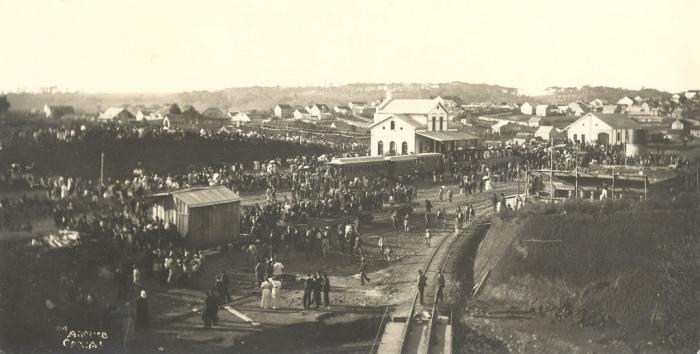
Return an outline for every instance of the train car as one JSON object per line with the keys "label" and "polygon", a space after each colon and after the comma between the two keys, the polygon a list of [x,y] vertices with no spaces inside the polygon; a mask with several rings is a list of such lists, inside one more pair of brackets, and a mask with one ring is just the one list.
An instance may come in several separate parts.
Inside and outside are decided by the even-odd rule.
{"label": "train car", "polygon": [[483,163],[489,165],[497,165],[505,163],[519,161],[520,159],[519,150],[512,147],[493,147],[489,148],[485,147],[478,147],[476,148],[460,148],[457,150],[452,152],[448,157],[449,163],[455,163],[458,165],[467,165],[475,163]]}
{"label": "train car", "polygon": [[394,156],[389,156],[385,158],[390,162],[391,176],[396,177],[404,176],[413,175],[417,169],[417,164],[418,158],[414,155],[398,155]]}
{"label": "train car", "polygon": [[366,176],[369,177],[375,177],[396,178],[406,176],[414,176],[417,174],[431,174],[435,171],[442,172],[444,167],[444,156],[440,153],[420,153],[422,154],[388,156],[366,157],[336,158],[327,163],[332,172],[338,175],[350,178]]}
{"label": "train car", "polygon": [[363,157],[336,158],[326,164],[338,175],[348,178],[363,177],[391,177],[391,162],[382,156],[378,156],[372,157],[367,156]]}
{"label": "train car", "polygon": [[444,163],[444,155],[440,153],[421,153],[413,155],[417,160],[417,168],[420,172],[425,173],[431,173],[436,170],[439,172],[443,171]]}

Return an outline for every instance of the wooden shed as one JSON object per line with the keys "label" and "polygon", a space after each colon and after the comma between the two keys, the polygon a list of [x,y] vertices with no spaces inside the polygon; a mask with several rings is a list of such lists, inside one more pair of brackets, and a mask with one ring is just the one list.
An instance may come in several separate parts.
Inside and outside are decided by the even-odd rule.
{"label": "wooden shed", "polygon": [[233,242],[240,236],[240,199],[238,195],[226,187],[220,186],[218,187],[199,187],[152,195],[151,216],[174,224],[179,232],[193,245],[201,247]]}

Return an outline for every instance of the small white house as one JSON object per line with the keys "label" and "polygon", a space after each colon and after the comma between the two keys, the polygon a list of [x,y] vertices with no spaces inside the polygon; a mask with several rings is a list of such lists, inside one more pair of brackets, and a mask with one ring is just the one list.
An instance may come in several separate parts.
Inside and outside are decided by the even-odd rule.
{"label": "small white house", "polygon": [[518,132],[512,140],[516,145],[522,145],[528,143],[532,140],[533,136],[533,134],[532,133],[524,132]]}
{"label": "small white house", "polygon": [[602,108],[602,113],[605,114],[616,114],[621,112],[621,107],[618,105],[604,105]]}
{"label": "small white house", "polygon": [[293,118],[296,119],[309,119],[312,117],[311,116],[308,111],[304,108],[298,108],[294,110],[293,114]]}
{"label": "small white house", "polygon": [[314,104],[307,107],[307,111],[308,111],[312,119],[320,120],[329,119],[331,118],[331,112],[327,105],[325,104]]}
{"label": "small white house", "polygon": [[536,109],[536,115],[540,117],[544,117],[549,116],[552,112],[552,106],[548,105],[537,105],[535,111]]}
{"label": "small white house", "polygon": [[590,110],[586,105],[581,102],[573,102],[568,105],[568,111],[573,115],[577,116],[581,116],[586,113]]}
{"label": "small white house", "polygon": [[633,100],[628,97],[624,97],[619,100],[618,99],[617,105],[628,106],[630,106],[634,104],[634,100]]}
{"label": "small white house", "polygon": [[552,142],[556,140],[561,136],[561,132],[553,126],[540,126],[536,131],[534,135],[537,138],[547,141]]}
{"label": "small white house", "polygon": [[108,122],[126,123],[127,122],[136,120],[136,117],[125,108],[121,107],[111,107],[102,113],[98,118],[99,121]]}
{"label": "small white house", "polygon": [[541,122],[542,122],[542,117],[533,117],[528,120],[528,126],[533,127],[539,127]]}
{"label": "small white house", "polygon": [[48,118],[60,118],[66,115],[71,115],[75,114],[75,110],[74,110],[73,106],[61,105],[51,105],[51,106],[44,104],[43,111],[47,119]]}
{"label": "small white house", "polygon": [[248,116],[246,112],[238,111],[230,111],[227,113],[231,120],[231,121],[235,123],[240,122],[250,122],[251,120],[249,116]]}
{"label": "small white house", "polygon": [[605,101],[604,103],[601,99],[596,98],[589,103],[589,106],[595,110],[600,109],[605,105]]}
{"label": "small white house", "polygon": [[533,106],[526,102],[520,106],[520,110],[522,114],[527,115],[532,115],[533,113]]}
{"label": "small white house", "polygon": [[292,117],[293,112],[293,108],[288,104],[277,104],[273,110],[274,112],[274,116],[281,119],[290,118]]}
{"label": "small white house", "polygon": [[498,121],[497,123],[490,127],[492,133],[495,134],[501,134],[503,131],[503,127],[508,126],[506,125],[511,124],[507,121]]}
{"label": "small white house", "polygon": [[349,106],[345,105],[336,105],[334,108],[334,112],[340,115],[348,115],[352,114],[353,111],[352,110]]}
{"label": "small white house", "polygon": [[684,130],[688,128],[690,128],[691,125],[687,120],[675,119],[671,125],[671,129],[674,130]]}
{"label": "small white house", "polygon": [[348,105],[352,111],[354,115],[362,115],[363,111],[370,106],[366,103],[368,102],[360,101],[350,101]]}

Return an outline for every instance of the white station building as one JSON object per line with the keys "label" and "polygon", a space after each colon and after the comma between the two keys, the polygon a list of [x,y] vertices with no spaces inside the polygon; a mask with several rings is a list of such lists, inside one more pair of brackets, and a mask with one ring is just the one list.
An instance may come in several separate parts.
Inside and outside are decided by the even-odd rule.
{"label": "white station building", "polygon": [[387,91],[387,97],[377,108],[373,123],[370,127],[371,135],[371,156],[394,155],[405,155],[420,153],[438,152],[443,153],[455,150],[460,147],[478,144],[479,137],[450,127],[448,111],[445,106],[435,99],[391,99],[391,93]]}

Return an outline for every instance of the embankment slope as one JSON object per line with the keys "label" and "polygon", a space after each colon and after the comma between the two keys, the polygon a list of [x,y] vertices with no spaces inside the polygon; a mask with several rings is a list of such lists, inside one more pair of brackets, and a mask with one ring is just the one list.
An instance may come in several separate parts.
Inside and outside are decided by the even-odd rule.
{"label": "embankment slope", "polygon": [[678,340],[697,340],[697,320],[700,316],[700,222],[697,211],[673,210],[635,213],[540,215],[534,214],[508,220],[496,219],[479,247],[474,266],[474,280],[479,281],[489,269],[490,276],[478,295],[481,300],[502,302],[517,308],[534,311],[556,320],[576,321],[582,326],[623,326],[630,329],[654,330],[662,337]]}

